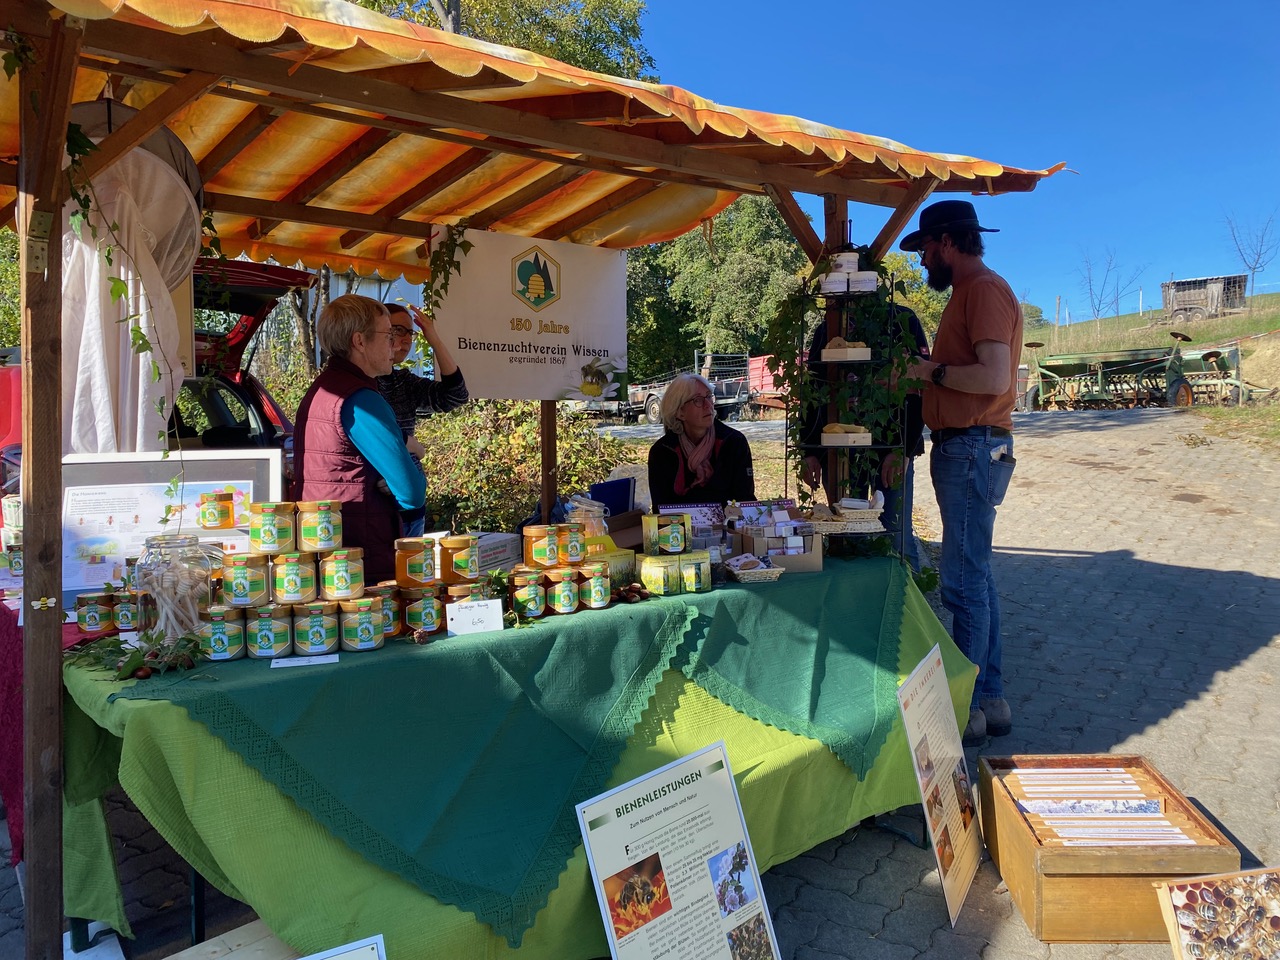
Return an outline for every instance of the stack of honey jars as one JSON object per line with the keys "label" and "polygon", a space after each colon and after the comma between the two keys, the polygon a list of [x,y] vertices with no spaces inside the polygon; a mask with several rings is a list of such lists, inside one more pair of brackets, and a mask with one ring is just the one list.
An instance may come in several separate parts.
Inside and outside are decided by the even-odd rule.
{"label": "stack of honey jars", "polygon": [[611,595],[608,566],[605,561],[591,561],[588,556],[583,524],[578,521],[559,524],[530,524],[523,528],[523,564],[512,570],[509,585],[510,606],[522,618],[535,619],[548,615],[565,615],[588,609],[601,609],[609,605]]}

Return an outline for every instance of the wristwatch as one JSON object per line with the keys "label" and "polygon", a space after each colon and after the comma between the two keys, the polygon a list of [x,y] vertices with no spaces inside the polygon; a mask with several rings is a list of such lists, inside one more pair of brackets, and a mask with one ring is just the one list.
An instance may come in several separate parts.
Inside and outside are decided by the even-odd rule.
{"label": "wristwatch", "polygon": [[933,383],[937,385],[943,385],[943,381],[947,370],[947,365],[942,363],[937,364],[932,372],[931,378]]}

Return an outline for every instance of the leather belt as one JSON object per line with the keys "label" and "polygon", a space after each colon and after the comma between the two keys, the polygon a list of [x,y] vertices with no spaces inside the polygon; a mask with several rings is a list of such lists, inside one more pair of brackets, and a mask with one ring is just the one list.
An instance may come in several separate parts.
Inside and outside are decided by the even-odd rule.
{"label": "leather belt", "polygon": [[1011,437],[1011,431],[1005,428],[976,425],[962,428],[943,428],[931,431],[931,438],[934,443],[941,443],[954,437],[967,435],[993,437]]}

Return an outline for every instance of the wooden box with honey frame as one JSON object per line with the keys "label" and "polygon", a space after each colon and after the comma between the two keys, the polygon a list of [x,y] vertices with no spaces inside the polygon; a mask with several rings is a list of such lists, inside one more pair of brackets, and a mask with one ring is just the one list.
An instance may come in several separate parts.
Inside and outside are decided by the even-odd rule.
{"label": "wooden box with honey frame", "polygon": [[1022,916],[1036,938],[1045,942],[1167,941],[1167,933],[1153,882],[1239,870],[1240,851],[1192,804],[1141,755],[1024,755],[979,758],[981,818],[985,843]]}

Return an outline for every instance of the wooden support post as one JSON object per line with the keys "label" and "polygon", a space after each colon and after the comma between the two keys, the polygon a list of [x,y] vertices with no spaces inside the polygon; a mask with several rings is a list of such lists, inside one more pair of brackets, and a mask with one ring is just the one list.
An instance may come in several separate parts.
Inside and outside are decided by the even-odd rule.
{"label": "wooden support post", "polygon": [[879,263],[888,252],[895,240],[920,207],[929,197],[940,182],[936,177],[925,176],[912,184],[907,190],[904,198],[870,246],[870,257],[873,262]]}
{"label": "wooden support post", "polygon": [[[22,490],[26,569],[24,585],[24,792],[26,877],[25,932],[27,960],[54,960],[62,957],[62,788],[63,766],[62,720],[61,351],[61,207],[67,192],[62,168],[74,75],[83,38],[84,20],[70,16],[52,20],[50,40],[37,43],[37,59],[19,69],[20,140],[18,225],[21,242],[21,337],[23,376],[23,441]],[[42,598],[54,599],[48,607],[35,607]]]}
{"label": "wooden support post", "polygon": [[541,523],[551,523],[551,512],[555,504],[557,495],[557,401],[543,399],[540,403],[541,486]]}
{"label": "wooden support post", "polygon": [[771,184],[764,184],[765,190],[811,263],[815,265],[821,260],[824,248],[823,244],[791,192]]}

